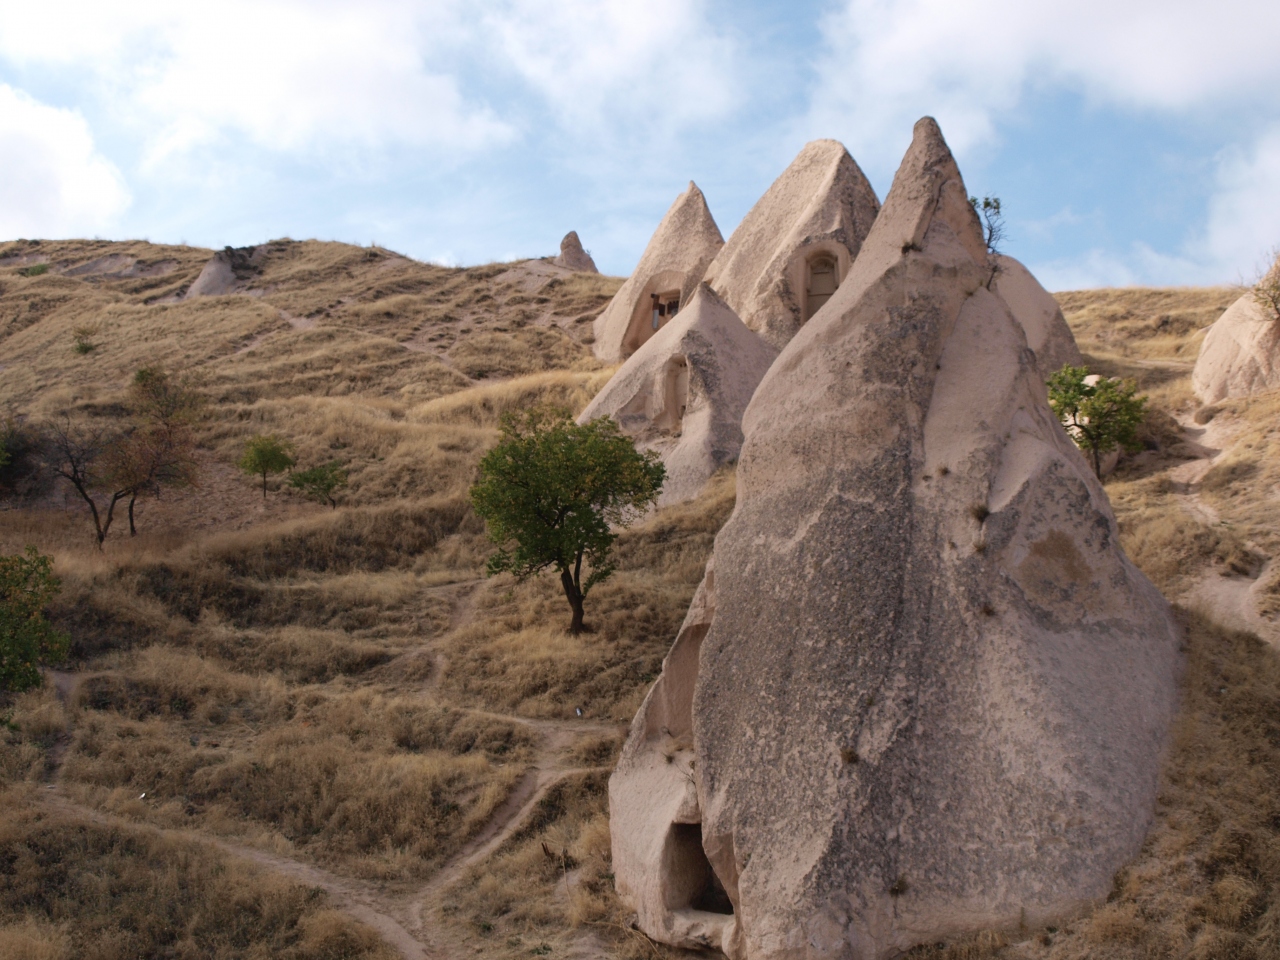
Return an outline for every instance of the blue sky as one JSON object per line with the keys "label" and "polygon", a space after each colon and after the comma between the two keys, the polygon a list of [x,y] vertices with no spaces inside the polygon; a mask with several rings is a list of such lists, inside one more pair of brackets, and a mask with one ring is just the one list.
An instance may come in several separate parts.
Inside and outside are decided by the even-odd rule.
{"label": "blue sky", "polygon": [[463,264],[555,253],[560,236],[575,228],[605,272],[629,273],[662,213],[691,178],[702,187],[725,236],[807,140],[830,136],[844,141],[883,198],[918,116],[937,116],[973,193],[999,195],[1008,217],[1007,251],[1025,261],[1051,289],[1134,284],[1195,284],[1249,280],[1280,238],[1280,6],[1275,0],[794,0],[788,3],[703,0],[361,0],[223,0],[218,5],[155,0],[0,2],[0,238],[96,236],[223,246],[287,236],[379,244],[424,259]]}

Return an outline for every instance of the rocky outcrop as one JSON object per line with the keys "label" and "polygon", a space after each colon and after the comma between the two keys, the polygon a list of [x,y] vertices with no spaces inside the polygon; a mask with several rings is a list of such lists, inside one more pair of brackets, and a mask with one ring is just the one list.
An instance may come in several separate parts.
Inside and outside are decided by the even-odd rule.
{"label": "rocky outcrop", "polygon": [[265,246],[234,248],[228,246],[212,256],[185,294],[186,299],[202,296],[218,296],[242,292],[248,288],[252,281],[260,275],[267,250]]}
{"label": "rocky outcrop", "polygon": [[792,339],[762,380],[744,417],[735,511],[715,540],[712,565],[677,641],[635,721],[609,789],[617,886],[651,936],[684,946],[719,945],[735,960],[805,957],[874,960],[977,929],[1051,923],[1107,896],[1115,871],[1138,852],[1153,815],[1161,754],[1176,704],[1180,641],[1167,603],[1123,554],[1106,494],[1049,409],[1039,368],[1020,323],[994,288],[991,263],[958,169],[933,120],[921,120],[881,212],[847,278],[829,304]]}
{"label": "rocky outcrop", "polygon": [[658,506],[694,499],[717,468],[736,460],[742,444],[741,418],[754,391],[778,352],[745,327],[735,313],[703,283],[683,309],[633,354],[579,417],[582,424],[602,416],[612,416],[641,449],[656,451],[668,471]]}
{"label": "rocky outcrop", "polygon": [[1029,347],[1035,354],[1042,374],[1045,379],[1066,365],[1082,366],[1084,361],[1073,335],[1056,300],[1023,264],[1011,257],[997,254],[992,258],[997,268],[992,289],[1002,298],[1022,327]]}
{"label": "rocky outcrop", "polygon": [[751,209],[707,270],[706,279],[748,326],[780,350],[828,299],[846,276],[879,210],[879,201],[863,173],[843,145],[833,139],[810,142]]}
{"label": "rocky outcrop", "polygon": [[691,181],[688,189],[677,198],[658,226],[634,271],[594,323],[594,352],[602,361],[617,362],[630,356],[674,316],[697,288],[708,265],[723,245],[723,238],[698,187]]}
{"label": "rocky outcrop", "polygon": [[583,248],[576,231],[570,231],[561,241],[560,254],[551,261],[557,265],[578,272],[599,273],[591,255]]}
{"label": "rocky outcrop", "polygon": [[1250,290],[1233,303],[1210,327],[1206,334],[1192,374],[1192,387],[1198,398],[1205,404],[1280,388],[1280,322],[1268,316]]}

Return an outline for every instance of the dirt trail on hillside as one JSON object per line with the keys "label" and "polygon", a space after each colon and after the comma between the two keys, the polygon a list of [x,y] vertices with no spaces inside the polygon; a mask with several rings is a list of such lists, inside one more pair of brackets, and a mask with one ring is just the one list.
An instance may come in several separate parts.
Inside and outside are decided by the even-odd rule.
{"label": "dirt trail on hillside", "polygon": [[[168,828],[108,813],[74,801],[61,790],[61,764],[71,738],[60,738],[50,756],[50,780],[40,792],[45,806],[64,815],[107,827],[146,831],[212,846],[226,855],[242,859],[295,881],[325,890],[335,908],[373,929],[406,960],[441,960],[464,950],[455,933],[432,926],[429,915],[443,893],[462,878],[468,869],[490,857],[526,823],[551,788],[568,777],[611,769],[571,764],[567,756],[575,744],[589,737],[615,735],[625,730],[625,724],[592,721],[536,719],[459,706],[459,710],[524,726],[538,735],[535,757],[510,794],[475,834],[429,879],[408,889],[387,890],[369,882],[341,876],[305,860],[267,851],[197,829]],[[433,593],[449,595],[452,605],[448,634],[474,616],[480,579],[427,588]],[[79,683],[88,675],[52,670],[50,678],[60,699],[70,702]],[[424,685],[423,694],[429,694],[435,683]],[[435,645],[429,642],[411,654]],[[445,657],[437,651],[437,663]]]}
{"label": "dirt trail on hillside", "polygon": [[[1280,649],[1280,625],[1258,613],[1258,592],[1268,582],[1272,564],[1269,560],[1254,576],[1227,575],[1211,568],[1184,595],[1185,602],[1230,629],[1251,632]],[[1168,474],[1174,485],[1174,496],[1182,507],[1195,518],[1211,526],[1223,523],[1218,512],[1201,498],[1198,486],[1209,470],[1224,458],[1238,428],[1218,417],[1203,425],[1180,419],[1187,443],[1199,454],[1198,458],[1172,468]]]}

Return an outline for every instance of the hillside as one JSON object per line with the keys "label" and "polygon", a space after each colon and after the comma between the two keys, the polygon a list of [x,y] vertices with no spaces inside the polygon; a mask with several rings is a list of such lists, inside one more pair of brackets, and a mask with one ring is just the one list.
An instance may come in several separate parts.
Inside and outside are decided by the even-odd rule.
{"label": "hillside", "polygon": [[[139,503],[139,535],[115,527],[99,554],[83,506],[57,489],[8,499],[0,510],[0,553],[32,544],[55,555],[64,588],[54,616],[73,637],[72,659],[45,689],[15,699],[0,746],[6,869],[0,873],[0,955],[54,957],[651,956],[659,950],[634,931],[612,891],[605,784],[622,733],[661,664],[734,498],[733,474],[719,475],[697,501],[659,512],[620,537],[618,574],[588,599],[589,635],[566,634],[567,608],[554,582],[483,578],[486,540],[464,497],[503,412],[549,401],[580,411],[610,376],[589,353],[590,322],[622,282],[534,261],[461,269],[425,265],[377,248],[273,240],[228,295],[183,298],[213,251],[135,243],[80,242],[0,244],[0,411],[33,422],[66,414],[107,423],[124,414],[125,387],[140,366],[158,364],[187,377],[209,402],[199,429],[201,486]],[[1276,937],[1280,668],[1272,648],[1223,626],[1272,632],[1280,585],[1273,577],[1280,454],[1272,449],[1277,400],[1267,397],[1198,409],[1187,382],[1203,331],[1238,293],[1225,289],[1079,291],[1058,296],[1092,369],[1135,377],[1152,399],[1144,452],[1126,459],[1107,483],[1128,553],[1183,611],[1189,655],[1185,700],[1154,833],[1106,906],[1067,928],[981,938],[928,951],[942,957],[1263,956],[1276,952]],[[299,499],[274,480],[267,499],[233,465],[247,436],[269,431],[294,441],[302,467],[339,458],[352,476],[336,510]],[[95,347],[77,352],[77,329]]]}

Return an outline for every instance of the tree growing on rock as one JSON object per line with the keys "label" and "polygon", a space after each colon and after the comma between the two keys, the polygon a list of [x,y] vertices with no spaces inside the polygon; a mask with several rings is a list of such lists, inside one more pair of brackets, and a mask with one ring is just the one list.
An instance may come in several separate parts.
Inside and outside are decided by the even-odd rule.
{"label": "tree growing on rock", "polygon": [[255,435],[248,440],[238,466],[246,473],[252,476],[261,476],[263,499],[266,500],[268,475],[282,473],[292,468],[296,461],[293,455],[294,449],[290,442],[272,434],[273,435]]}
{"label": "tree growing on rock", "polygon": [[28,547],[25,554],[0,556],[0,690],[17,692],[41,685],[40,664],[53,665],[65,658],[69,640],[66,635],[54,629],[45,618],[43,611],[58,593],[61,581],[52,573],[52,558],[39,554],[34,547]]}
{"label": "tree growing on rock", "polygon": [[1090,375],[1087,368],[1067,365],[1052,375],[1048,382],[1048,397],[1050,406],[1077,445],[1091,457],[1096,476],[1101,479],[1101,458],[1118,447],[1132,452],[1142,448],[1137,432],[1145,417],[1147,398],[1136,395],[1137,386],[1133,381]]}
{"label": "tree growing on rock", "polygon": [[490,539],[501,547],[488,561],[488,574],[511,572],[521,581],[549,567],[558,573],[572,612],[570,633],[584,632],[584,601],[591,589],[614,573],[609,553],[616,536],[614,528],[627,525],[658,499],[666,471],[654,453],[640,453],[612,419],[602,418],[579,426],[564,411],[541,409],[503,418],[501,442],[480,461],[480,477],[469,493],[475,510],[486,522]]}
{"label": "tree growing on rock", "polygon": [[984,238],[989,252],[993,254],[998,253],[999,246],[1005,238],[1005,229],[1001,206],[1001,200],[997,197],[987,196],[980,199],[975,196],[968,198],[982,221]]}
{"label": "tree growing on rock", "polygon": [[1261,273],[1252,289],[1252,297],[1267,318],[1280,323],[1280,246],[1270,250],[1269,258],[1270,266]]}

